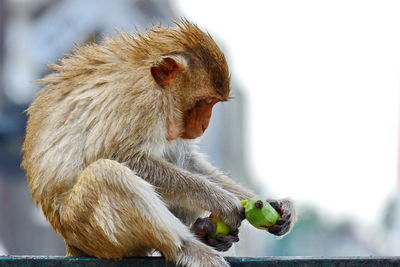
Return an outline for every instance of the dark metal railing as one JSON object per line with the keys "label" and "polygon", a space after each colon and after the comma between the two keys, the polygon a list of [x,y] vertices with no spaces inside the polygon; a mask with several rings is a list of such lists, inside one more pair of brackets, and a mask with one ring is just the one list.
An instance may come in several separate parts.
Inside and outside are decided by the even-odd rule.
{"label": "dark metal railing", "polygon": [[[249,267],[335,267],[400,267],[400,257],[345,257],[341,258],[307,257],[228,257],[226,258],[232,267],[238,266]],[[58,266],[108,266],[116,267],[122,266],[165,267],[171,267],[176,266],[172,263],[168,263],[162,257],[147,257],[127,258],[120,260],[105,260],[94,258],[80,258],[56,256],[0,256],[0,266],[36,267],[37,266],[43,267]]]}

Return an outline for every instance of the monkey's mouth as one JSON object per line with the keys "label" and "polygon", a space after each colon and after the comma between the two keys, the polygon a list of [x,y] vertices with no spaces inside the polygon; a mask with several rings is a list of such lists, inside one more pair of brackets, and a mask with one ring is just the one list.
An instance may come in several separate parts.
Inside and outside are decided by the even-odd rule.
{"label": "monkey's mouth", "polygon": [[212,109],[214,105],[220,101],[220,99],[212,97],[202,97],[197,99],[195,106],[193,108],[186,112],[185,121],[184,125],[185,125],[184,131],[181,137],[187,139],[193,139],[198,137],[202,135],[208,127],[209,123],[212,113]]}

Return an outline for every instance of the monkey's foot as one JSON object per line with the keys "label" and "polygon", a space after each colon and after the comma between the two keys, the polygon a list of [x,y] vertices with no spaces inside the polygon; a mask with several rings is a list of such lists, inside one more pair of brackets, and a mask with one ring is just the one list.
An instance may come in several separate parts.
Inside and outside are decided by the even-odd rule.
{"label": "monkey's foot", "polygon": [[197,240],[193,239],[195,240],[190,240],[185,242],[181,252],[179,253],[176,261],[178,265],[182,266],[201,267],[228,267],[230,266],[220,254],[206,245]]}

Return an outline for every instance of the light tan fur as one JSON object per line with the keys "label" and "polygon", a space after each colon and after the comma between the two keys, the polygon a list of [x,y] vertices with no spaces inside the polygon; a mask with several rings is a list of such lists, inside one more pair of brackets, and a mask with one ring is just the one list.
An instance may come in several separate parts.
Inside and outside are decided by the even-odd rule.
{"label": "light tan fur", "polygon": [[[137,255],[146,255],[154,249],[159,250],[168,260],[189,266],[227,266],[226,261],[213,249],[197,240],[188,229],[195,219],[210,211],[226,222],[234,229],[240,225],[242,208],[239,200],[252,197],[253,193],[240,186],[209,164],[197,150],[195,141],[178,137],[184,130],[183,122],[186,111],[192,108],[200,97],[215,97],[222,101],[229,97],[229,74],[225,58],[211,37],[189,22],[183,21],[174,28],[154,27],[146,33],[133,35],[123,32],[116,37],[107,36],[101,45],[93,44],[77,47],[74,53],[60,60],[59,64],[49,66],[56,71],[39,81],[45,85],[28,109],[29,117],[23,149],[23,163],[34,202],[39,205],[54,229],[64,237],[67,245],[67,254],[71,256],[89,255],[104,258],[118,258]],[[162,62],[165,57],[172,57],[183,71],[168,86],[162,87],[151,77],[150,68]]]}

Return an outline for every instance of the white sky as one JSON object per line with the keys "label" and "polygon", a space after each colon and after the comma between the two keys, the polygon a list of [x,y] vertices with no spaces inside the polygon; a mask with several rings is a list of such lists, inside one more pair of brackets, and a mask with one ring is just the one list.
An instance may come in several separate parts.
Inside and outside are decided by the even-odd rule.
{"label": "white sky", "polygon": [[198,1],[178,0],[175,5],[185,16],[210,32],[220,42],[228,57],[234,79],[245,90],[248,101],[249,136],[250,167],[276,197],[289,196],[300,202],[309,201],[321,208],[327,216],[353,217],[367,223],[377,223],[374,213],[382,210],[388,197],[400,186],[397,180],[397,165],[399,130],[400,36],[400,1],[377,0],[301,1],[265,1],[206,0]]}

